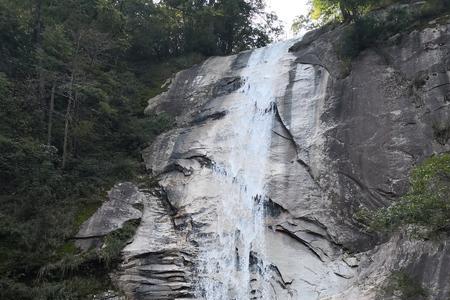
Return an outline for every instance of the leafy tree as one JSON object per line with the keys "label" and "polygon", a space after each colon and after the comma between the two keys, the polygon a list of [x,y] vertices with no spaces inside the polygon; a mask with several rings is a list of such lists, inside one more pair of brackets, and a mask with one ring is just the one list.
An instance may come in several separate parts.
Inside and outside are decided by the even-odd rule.
{"label": "leafy tree", "polygon": [[312,17],[316,19],[321,18],[321,17],[327,20],[340,16],[344,21],[350,21],[358,18],[375,4],[377,4],[377,0],[312,0],[312,4],[313,8],[312,13]]}
{"label": "leafy tree", "polygon": [[[264,12],[265,7],[263,1],[259,0],[244,1],[240,0],[231,0],[227,1],[221,1],[217,4],[219,14],[218,23],[215,28],[219,38],[219,48],[225,54],[245,50],[249,48],[260,47],[265,45],[270,42],[272,36],[276,36],[281,33],[282,27],[277,22],[276,16],[270,13]],[[259,18],[259,23],[252,24],[252,20]]]}
{"label": "leafy tree", "polygon": [[[79,226],[98,206],[113,183],[120,180],[133,180],[143,172],[140,157],[140,150],[158,134],[172,126],[171,116],[145,116],[143,112],[148,99],[160,92],[162,83],[175,72],[188,67],[209,55],[225,54],[267,44],[278,32],[275,15],[264,13],[263,0],[223,0],[219,1],[185,0],[162,1],[140,0],[0,0],[0,139],[0,299],[88,299],[95,292],[108,287],[107,272],[111,259],[86,257],[77,252],[70,240]],[[122,240],[108,256],[117,255]],[[56,272],[43,272],[52,269]]]}
{"label": "leafy tree", "polygon": [[311,30],[318,28],[321,24],[317,22],[313,22],[311,15],[306,16],[304,15],[300,15],[295,18],[292,24],[291,28],[295,35],[296,34],[297,34],[304,30],[308,31]]}

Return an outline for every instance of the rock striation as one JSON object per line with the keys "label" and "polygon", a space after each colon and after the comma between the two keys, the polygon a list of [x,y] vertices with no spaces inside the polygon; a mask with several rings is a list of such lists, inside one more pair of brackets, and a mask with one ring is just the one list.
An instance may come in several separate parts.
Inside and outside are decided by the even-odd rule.
{"label": "rock striation", "polygon": [[[406,34],[393,37],[378,48],[364,51],[350,66],[339,59],[335,47],[344,27],[326,28],[308,34],[300,41],[292,40],[232,56],[210,58],[204,63],[179,73],[174,77],[168,91],[149,101],[147,113],[166,112],[176,117],[177,127],[161,135],[143,154],[146,166],[157,184],[148,190],[133,190],[138,197],[123,196],[121,201],[109,203],[127,209],[106,219],[101,217],[109,208],[103,207],[80,229],[79,238],[94,237],[123,223],[124,218],[142,218],[135,236],[123,251],[123,262],[113,276],[116,283],[132,299],[344,299],[348,300],[379,299],[400,299],[398,295],[383,292],[395,272],[406,272],[414,281],[427,289],[429,299],[447,299],[450,291],[450,275],[447,271],[450,254],[449,240],[429,241],[412,240],[400,233],[388,240],[369,234],[352,216],[361,208],[373,209],[387,205],[407,191],[409,170],[416,164],[432,154],[450,151],[450,142],[436,134],[436,128],[450,122],[450,25],[435,22]],[[144,211],[132,210],[137,197]]]}

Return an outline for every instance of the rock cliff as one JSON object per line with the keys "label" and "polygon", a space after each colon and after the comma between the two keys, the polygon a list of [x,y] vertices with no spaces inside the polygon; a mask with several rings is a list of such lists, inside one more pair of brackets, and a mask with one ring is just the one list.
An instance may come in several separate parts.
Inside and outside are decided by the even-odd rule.
{"label": "rock cliff", "polygon": [[[450,259],[449,240],[435,241],[411,240],[400,233],[390,238],[381,238],[367,233],[352,215],[361,208],[373,209],[387,205],[407,191],[409,172],[414,165],[430,155],[450,150],[450,141],[436,136],[436,127],[450,122],[450,24],[433,22],[406,34],[394,36],[375,49],[366,50],[351,63],[340,60],[335,49],[344,27],[327,28],[307,34],[301,41],[289,41],[227,57],[214,57],[199,65],[179,73],[173,78],[168,91],[149,101],[148,113],[166,112],[176,117],[177,127],[160,136],[143,154],[147,169],[157,183],[143,191],[125,183],[123,203],[115,205],[117,191],[98,213],[84,225],[79,235],[85,240],[115,229],[128,219],[141,218],[141,223],[134,238],[123,251],[123,262],[112,278],[131,299],[355,299],[397,299],[396,294],[387,292],[392,274],[404,272],[427,289],[429,299],[448,299],[450,290],[450,274],[447,270]],[[143,206],[142,212],[135,208],[137,202]]]}

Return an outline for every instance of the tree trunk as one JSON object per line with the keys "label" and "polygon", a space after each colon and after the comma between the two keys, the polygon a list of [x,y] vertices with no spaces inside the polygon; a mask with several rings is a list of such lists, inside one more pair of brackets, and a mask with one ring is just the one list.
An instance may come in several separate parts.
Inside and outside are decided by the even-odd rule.
{"label": "tree trunk", "polygon": [[[34,36],[35,48],[39,54],[42,52],[42,6],[43,0],[35,0],[35,15]],[[42,111],[42,123],[44,123],[45,115],[45,85],[42,58],[39,56],[37,65],[38,87],[38,102]]]}
{"label": "tree trunk", "polygon": [[68,150],[68,140],[69,130],[71,119],[71,111],[73,100],[73,92],[74,74],[72,73],[69,89],[69,96],[68,101],[65,118],[64,136],[63,145],[62,166],[63,170],[66,166],[67,162]]}
{"label": "tree trunk", "polygon": [[68,97],[68,101],[66,113],[65,117],[65,121],[64,138],[63,143],[62,166],[62,170],[66,167],[68,155],[68,150],[69,132],[72,115],[71,113],[72,107],[74,100],[74,87],[75,79],[76,67],[78,56],[79,49],[80,47],[81,33],[78,33],[76,49],[73,57],[71,75],[69,84]]}
{"label": "tree trunk", "polygon": [[36,0],[35,3],[35,18],[34,37],[35,43],[37,46],[41,46],[41,42],[42,40],[41,36],[42,32],[42,0]]}
{"label": "tree trunk", "polygon": [[54,108],[54,101],[56,85],[54,81],[52,85],[52,86],[50,102],[49,108],[48,123],[47,141],[47,145],[50,146],[51,146],[52,134],[53,116]]}
{"label": "tree trunk", "polygon": [[[78,97],[78,92],[79,91],[75,90],[74,95],[73,107],[72,112],[72,119],[74,127],[79,125],[79,112],[78,114],[79,109],[79,105],[80,105]],[[76,158],[78,158],[78,152],[77,154],[78,148],[78,143],[77,138],[73,136],[71,140],[71,145],[72,155]],[[80,79],[77,81],[80,82]]]}

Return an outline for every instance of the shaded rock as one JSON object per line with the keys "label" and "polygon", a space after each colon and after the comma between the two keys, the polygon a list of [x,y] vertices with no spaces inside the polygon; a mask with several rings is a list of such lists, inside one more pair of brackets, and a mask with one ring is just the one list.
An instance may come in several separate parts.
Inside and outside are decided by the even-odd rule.
{"label": "shaded rock", "polygon": [[142,204],[144,197],[143,193],[139,191],[138,187],[131,183],[118,183],[108,194],[108,201],[105,201],[95,214],[82,224],[76,236],[75,237],[77,246],[86,250],[95,245],[99,246],[99,238],[100,238],[122,227],[126,221],[141,219],[143,213],[138,208],[139,204]]}

